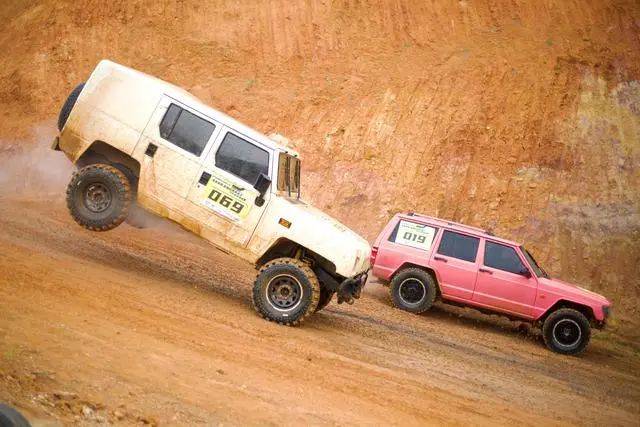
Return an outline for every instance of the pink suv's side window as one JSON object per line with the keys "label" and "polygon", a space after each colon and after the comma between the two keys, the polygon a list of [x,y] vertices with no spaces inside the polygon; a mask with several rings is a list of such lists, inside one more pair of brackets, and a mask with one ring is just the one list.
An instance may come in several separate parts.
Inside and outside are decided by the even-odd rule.
{"label": "pink suv's side window", "polygon": [[489,240],[485,240],[484,244],[482,268],[480,268],[473,298],[475,302],[529,317],[532,316],[537,290],[537,279],[529,274],[529,270],[516,248]]}
{"label": "pink suv's side window", "polygon": [[480,239],[473,236],[448,230],[444,230],[437,251],[433,256],[431,265],[437,272],[440,282],[440,287],[443,294],[450,297],[471,300],[474,289],[478,271],[477,260],[477,256]]}

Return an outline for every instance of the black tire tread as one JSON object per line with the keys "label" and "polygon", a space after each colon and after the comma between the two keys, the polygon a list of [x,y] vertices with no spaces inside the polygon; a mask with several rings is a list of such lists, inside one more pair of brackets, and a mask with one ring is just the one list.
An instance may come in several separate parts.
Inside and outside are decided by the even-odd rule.
{"label": "black tire tread", "polygon": [[[396,308],[418,314],[422,313],[430,309],[434,302],[437,295],[437,286],[436,282],[428,272],[422,269],[414,267],[409,267],[401,270],[395,274],[390,283],[389,290],[392,302]],[[427,299],[420,308],[410,310],[403,306],[396,296],[397,292],[396,291],[403,279],[410,276],[418,277],[431,287],[433,288],[433,292],[427,292]]]}
{"label": "black tire tread", "polygon": [[62,131],[77,100],[80,94],[84,87],[85,83],[81,83],[73,89],[65,101],[61,109],[59,114],[57,126],[59,131]]}
{"label": "black tire tread", "polygon": [[[132,191],[130,181],[121,170],[113,166],[105,164],[92,164],[82,168],[74,173],[67,188],[66,195],[67,206],[73,218],[78,224],[87,229],[93,231],[108,231],[118,226],[127,218],[132,199]],[[89,170],[97,170],[116,175],[119,181],[117,190],[123,197],[124,205],[119,215],[108,223],[100,224],[87,220],[79,214],[73,201],[73,187],[77,181]]]}
{"label": "black tire tread", "polygon": [[[254,309],[265,319],[286,326],[297,326],[303,322],[316,311],[320,295],[320,285],[317,277],[309,265],[297,259],[284,257],[275,259],[266,263],[260,267],[256,276],[256,282],[254,282],[253,295],[252,301]],[[273,318],[258,307],[257,302],[260,296],[256,294],[260,289],[255,285],[261,274],[271,267],[280,264],[287,264],[295,266],[305,274],[311,285],[311,300],[305,312],[300,316],[290,321],[285,321],[281,319]]]}
{"label": "black tire tread", "polygon": [[[545,320],[543,324],[542,331],[543,340],[546,346],[551,350],[557,353],[571,355],[577,355],[584,352],[590,340],[591,332],[589,321],[585,315],[579,311],[571,308],[560,308],[549,315]],[[580,345],[575,350],[565,351],[557,347],[553,344],[552,333],[553,325],[559,318],[563,318],[566,317],[570,317],[582,324],[585,338]]]}
{"label": "black tire tread", "polygon": [[30,427],[30,423],[28,421],[20,412],[13,408],[5,404],[0,404],[0,426],[5,427]]}

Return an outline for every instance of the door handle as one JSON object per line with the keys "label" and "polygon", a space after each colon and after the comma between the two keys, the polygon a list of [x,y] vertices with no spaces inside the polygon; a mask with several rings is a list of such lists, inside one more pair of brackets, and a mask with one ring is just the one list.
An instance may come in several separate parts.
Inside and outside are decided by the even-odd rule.
{"label": "door handle", "polygon": [[445,263],[449,261],[445,258],[443,258],[438,256],[434,256],[434,260],[445,262]]}
{"label": "door handle", "polygon": [[481,268],[480,267],[479,271],[484,273],[493,274],[493,272],[487,269]]}
{"label": "door handle", "polygon": [[199,184],[203,185],[207,185],[212,175],[206,172],[203,172],[199,180]]}
{"label": "door handle", "polygon": [[145,155],[146,155],[150,157],[154,157],[158,147],[154,144],[153,143],[149,143],[145,151]]}

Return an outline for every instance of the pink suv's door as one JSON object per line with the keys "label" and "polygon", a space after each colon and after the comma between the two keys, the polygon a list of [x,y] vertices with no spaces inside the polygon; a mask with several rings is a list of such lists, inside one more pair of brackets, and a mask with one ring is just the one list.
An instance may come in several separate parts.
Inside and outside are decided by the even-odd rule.
{"label": "pink suv's door", "polygon": [[432,255],[430,264],[438,274],[440,287],[443,296],[458,299],[464,299],[471,300],[474,289],[478,271],[477,256],[480,239],[476,237],[444,229],[437,249]]}
{"label": "pink suv's door", "polygon": [[481,250],[483,254],[473,298],[474,302],[527,317],[532,317],[537,289],[537,280],[530,272],[517,249],[511,246],[491,241],[486,239]]}

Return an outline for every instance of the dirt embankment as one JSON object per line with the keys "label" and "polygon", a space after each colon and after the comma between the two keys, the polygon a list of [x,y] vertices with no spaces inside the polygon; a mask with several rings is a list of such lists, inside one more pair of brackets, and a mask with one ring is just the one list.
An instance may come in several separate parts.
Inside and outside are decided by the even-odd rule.
{"label": "dirt embankment", "polygon": [[100,58],[110,58],[186,87],[205,101],[267,133],[278,132],[290,138],[304,156],[303,183],[306,197],[371,239],[396,210],[415,210],[493,229],[497,233],[526,242],[553,274],[611,296],[622,319],[638,321],[640,261],[640,5],[635,0],[602,2],[516,2],[470,1],[425,3],[421,1],[239,2],[108,2],[96,1],[74,2],[16,0],[0,5],[0,115],[0,137],[7,141],[26,137],[35,122],[52,121],[66,94],[90,72]]}
{"label": "dirt embankment", "polygon": [[[281,424],[513,424],[521,425],[606,423],[632,426],[640,415],[640,348],[636,339],[618,331],[595,332],[589,350],[579,358],[559,356],[546,350],[538,333],[506,319],[439,305],[422,317],[392,309],[385,287],[372,281],[365,288],[364,297],[353,306],[333,304],[298,328],[285,328],[266,322],[254,313],[250,300],[250,284],[255,274],[251,267],[212,248],[208,243],[164,220],[142,231],[125,224],[108,233],[90,233],[75,224],[66,210],[63,195],[71,170],[61,154],[28,142],[33,149],[0,157],[0,287],[0,400],[18,406],[33,421],[46,423],[97,424]],[[48,138],[55,132],[52,125],[42,124],[32,138]]]}

